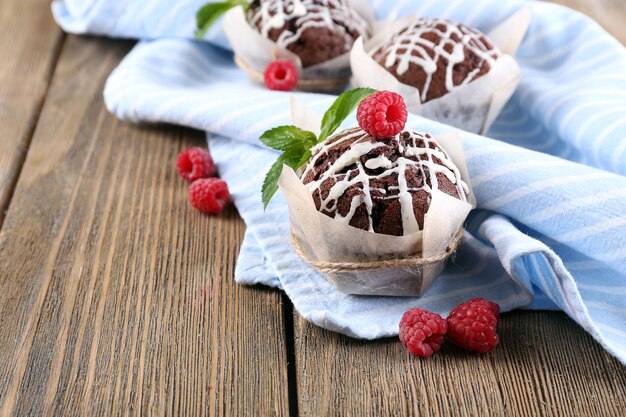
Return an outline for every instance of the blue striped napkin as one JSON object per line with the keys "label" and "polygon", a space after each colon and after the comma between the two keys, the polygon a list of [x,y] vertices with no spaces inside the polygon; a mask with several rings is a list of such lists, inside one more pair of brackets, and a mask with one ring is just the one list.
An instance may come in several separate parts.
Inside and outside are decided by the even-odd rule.
{"label": "blue striped napkin", "polygon": [[[626,50],[594,22],[571,10],[551,4],[531,1],[471,0],[402,2],[372,1],[379,16],[385,16],[393,4],[403,13],[452,18],[486,31],[522,7],[529,7],[533,16],[532,24],[517,56],[523,72],[520,87],[485,137],[462,132],[461,136],[479,208],[469,218],[465,237],[454,261],[426,294],[419,298],[393,298],[342,295],[296,256],[290,246],[287,208],[282,196],[277,196],[264,214],[259,193],[262,178],[277,154],[259,145],[258,136],[271,126],[289,123],[288,95],[253,86],[234,65],[229,51],[212,45],[225,45],[217,28],[208,35],[212,43],[194,42],[176,37],[192,32],[194,12],[200,2],[176,3],[170,0],[152,0],[149,7],[139,8],[144,0],[132,0],[128,9],[116,7],[113,0],[92,1],[92,6],[73,13],[70,0],[52,5],[58,21],[69,30],[141,38],[169,37],[157,41],[140,43],[111,75],[104,92],[107,105],[115,115],[126,120],[176,123],[205,130],[222,177],[229,183],[235,204],[248,226],[237,267],[236,280],[247,284],[260,283],[284,289],[302,316],[320,326],[355,337],[371,339],[397,334],[399,319],[404,311],[417,305],[445,314],[468,297],[481,296],[497,301],[505,312],[514,308],[561,309],[574,319],[606,349],[626,365],[626,176]],[[296,93],[297,98],[321,113],[332,103],[333,96]],[[412,115],[407,126],[437,134],[450,131],[449,127]]]}

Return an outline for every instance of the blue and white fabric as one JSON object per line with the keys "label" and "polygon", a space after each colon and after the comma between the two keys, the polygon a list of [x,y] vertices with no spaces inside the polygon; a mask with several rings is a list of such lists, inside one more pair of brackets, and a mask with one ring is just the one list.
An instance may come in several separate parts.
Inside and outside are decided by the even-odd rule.
{"label": "blue and white fabric", "polygon": [[[287,207],[279,194],[264,213],[259,195],[263,176],[278,154],[261,146],[257,138],[266,128],[289,123],[288,95],[252,85],[235,66],[219,27],[208,33],[208,42],[191,41],[194,13],[204,1],[130,0],[123,6],[115,0],[67,1],[53,3],[54,16],[69,31],[158,40],[140,42],[110,77],[104,94],[108,108],[122,120],[168,122],[205,130],[221,175],[229,184],[236,207],[248,226],[236,271],[236,281],[247,284],[264,284],[284,289],[303,318],[325,328],[359,338],[372,339],[397,334],[399,318],[406,309],[419,306],[445,314],[458,303],[477,295],[497,301],[505,311],[517,308],[564,310],[606,349],[626,365],[626,49],[592,20],[572,10],[548,3],[518,0],[387,1],[376,0],[372,3],[379,17],[385,17],[396,6],[401,15],[411,13],[457,20],[486,31],[523,6],[529,8],[534,18],[517,56],[523,73],[519,88],[487,135],[460,134],[479,207],[469,218],[465,237],[454,261],[424,296],[415,298],[349,296],[336,291],[324,278],[297,257],[290,246]],[[322,113],[335,98],[327,95],[296,93],[297,98]],[[452,130],[448,127],[412,115],[407,126],[437,134]]]}

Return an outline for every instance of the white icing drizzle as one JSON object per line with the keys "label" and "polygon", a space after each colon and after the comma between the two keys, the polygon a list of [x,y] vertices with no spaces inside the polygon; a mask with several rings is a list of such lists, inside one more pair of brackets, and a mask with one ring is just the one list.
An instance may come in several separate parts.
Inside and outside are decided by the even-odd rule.
{"label": "white icing drizzle", "polygon": [[[373,150],[386,145],[382,142],[370,141],[371,136],[359,128],[353,128],[340,133],[313,148],[311,158],[302,176],[303,180],[310,173],[319,169],[323,171],[318,179],[305,184],[312,194],[318,192],[321,200],[320,211],[335,212],[335,219],[349,224],[355,214],[358,207],[364,204],[368,215],[369,231],[374,231],[372,216],[373,204],[372,191],[376,190],[383,196],[377,195],[375,199],[398,199],[401,206],[403,233],[406,235],[420,231],[414,216],[412,194],[422,189],[431,194],[432,190],[438,188],[437,174],[441,173],[456,186],[461,200],[466,201],[469,193],[469,186],[462,180],[460,171],[449,157],[430,135],[412,131],[405,132],[384,141],[396,141],[401,155],[393,162],[383,155],[367,160],[364,167],[360,159]],[[348,189],[356,184],[363,193],[352,198],[350,211],[343,217],[337,210],[337,201]],[[351,145],[332,163],[325,167],[314,168],[319,158],[346,141],[353,141]],[[390,195],[383,189],[370,189],[371,179],[386,178],[397,174],[398,186],[389,186],[389,191],[398,190],[398,194]],[[419,173],[424,181],[420,187],[409,187],[406,176],[406,171]],[[335,182],[326,198],[321,198],[321,187],[328,179]],[[372,170],[382,169],[382,172],[376,175],[367,174],[364,168]],[[408,133],[408,139],[400,138],[403,133]],[[442,164],[435,163],[434,158],[438,159]],[[346,168],[356,166],[345,173]],[[431,144],[435,144],[435,149],[431,149]],[[403,140],[406,146],[401,146]],[[431,186],[427,185],[430,180]]]}
{"label": "white icing drizzle", "polygon": [[365,167],[369,169],[374,170],[381,168],[390,168],[393,166],[393,162],[391,161],[383,155],[380,155],[375,158],[369,160],[365,162]]}
{"label": "white icing drizzle", "polygon": [[[419,18],[395,34],[391,39],[390,43],[373,52],[383,51],[386,56],[384,65],[389,68],[398,63],[396,70],[397,75],[401,75],[408,71],[411,64],[421,67],[426,74],[426,81],[421,96],[421,101],[426,101],[433,75],[437,70],[437,63],[444,58],[447,62],[445,78],[445,85],[448,92],[472,81],[479,72],[486,61],[492,67],[500,53],[499,48],[486,44],[482,41],[487,37],[477,30],[443,19]],[[465,60],[465,47],[479,58],[479,62],[475,69],[469,72],[460,84],[454,84],[453,75],[453,67]],[[439,42],[435,43],[422,37],[429,33],[433,33],[439,36]],[[451,39],[453,35],[459,36],[458,42]],[[451,53],[445,50],[451,48]]]}
{"label": "white icing drizzle", "polygon": [[251,16],[250,23],[253,27],[260,27],[260,33],[265,37],[269,38],[269,32],[273,29],[283,28],[287,22],[295,19],[296,32],[286,30],[282,32],[276,42],[280,47],[285,48],[297,41],[305,30],[312,27],[325,27],[339,32],[346,40],[345,51],[351,49],[354,40],[349,31],[357,32],[361,36],[367,37],[368,31],[368,23],[344,0],[260,0],[260,5]]}

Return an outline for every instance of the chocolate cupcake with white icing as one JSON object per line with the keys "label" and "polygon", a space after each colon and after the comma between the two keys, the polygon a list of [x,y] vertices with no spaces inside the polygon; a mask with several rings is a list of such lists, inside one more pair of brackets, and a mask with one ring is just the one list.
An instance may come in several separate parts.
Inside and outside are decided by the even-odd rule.
{"label": "chocolate cupcake with white icing", "polygon": [[326,92],[339,92],[351,79],[350,52],[356,39],[369,39],[377,25],[373,18],[373,13],[366,0],[227,0],[222,3],[208,3],[197,12],[197,38],[203,38],[212,25],[224,14],[222,25],[234,53],[235,63],[249,76],[250,80],[274,90],[285,91],[296,89],[303,91]]}
{"label": "chocolate cupcake with white icing", "polygon": [[397,32],[373,53],[373,58],[402,83],[413,86],[419,90],[422,103],[438,98],[487,74],[501,54],[498,48],[483,34],[477,30],[445,19],[420,18],[414,21]]}
{"label": "chocolate cupcake with white icing", "polygon": [[[276,127],[265,132],[260,138],[262,143],[283,153],[270,168],[262,185],[262,201],[267,206],[275,192],[280,188],[289,208],[291,239],[295,252],[324,276],[339,290],[348,294],[403,296],[423,294],[442,271],[446,260],[455,251],[461,240],[463,223],[475,204],[458,135],[441,135],[436,138],[427,133],[407,128],[408,113],[402,97],[392,92],[361,88],[344,92],[321,118],[296,100],[291,101],[293,125]],[[334,133],[355,108],[358,126]]]}
{"label": "chocolate cupcake with white icing", "polygon": [[317,209],[323,214],[362,230],[396,236],[408,235],[423,230],[425,215],[428,211],[433,189],[437,189],[462,201],[466,201],[470,190],[461,177],[461,173],[454,163],[430,134],[406,130],[390,138],[377,138],[359,128],[354,128],[342,132],[322,143],[312,150],[313,155],[302,176],[303,182],[311,192]]}
{"label": "chocolate cupcake with white icing", "polygon": [[355,40],[361,36],[367,38],[369,34],[369,25],[352,7],[347,0],[254,0],[250,5],[247,12],[247,19],[250,25],[257,29],[262,35],[276,43],[279,47],[289,50],[298,56],[301,60],[303,68],[323,63],[349,52]]}
{"label": "chocolate cupcake with white icing", "polygon": [[489,128],[514,92],[521,77],[521,69],[513,57],[522,40],[530,22],[530,15],[527,10],[522,9],[490,31],[488,36],[476,29],[445,19],[405,17],[392,26],[380,31],[370,41],[358,39],[351,50],[352,84],[357,87],[371,87],[381,90],[390,90],[402,95],[407,104],[409,112],[474,133],[485,133]]}

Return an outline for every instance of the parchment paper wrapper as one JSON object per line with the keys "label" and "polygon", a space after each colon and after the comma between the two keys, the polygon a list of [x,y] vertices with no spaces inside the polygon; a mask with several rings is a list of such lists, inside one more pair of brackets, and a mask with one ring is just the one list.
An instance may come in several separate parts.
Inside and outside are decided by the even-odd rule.
{"label": "parchment paper wrapper", "polygon": [[[332,92],[340,90],[349,82],[351,72],[350,67],[350,51],[344,54],[326,62],[303,69],[300,58],[292,52],[284,48],[279,47],[276,43],[264,37],[255,29],[248,24],[243,8],[239,6],[230,10],[225,14],[223,22],[223,29],[234,51],[236,64],[244,70],[253,82],[262,83],[264,71],[268,64],[277,59],[284,59],[293,62],[299,70],[300,77],[297,88],[304,91],[321,91]],[[389,22],[375,22],[373,11],[366,0],[351,0],[351,4],[358,14],[368,22],[372,34],[386,30],[393,25]]]}
{"label": "parchment paper wrapper", "polygon": [[369,55],[383,44],[395,31],[417,17],[406,17],[399,21],[394,28],[388,26],[367,42],[360,39],[355,42],[350,58],[353,71],[352,84],[357,87],[369,87],[381,90],[390,90],[402,95],[410,112],[471,132],[481,134],[487,131],[515,90],[521,77],[521,70],[513,57],[520,45],[527,31],[531,17],[530,11],[524,8],[514,14],[486,35],[501,49],[502,54],[487,74],[438,98],[422,104],[420,100],[420,93],[417,88],[402,83]]}
{"label": "parchment paper wrapper", "polygon": [[[352,227],[318,212],[310,192],[291,168],[284,166],[279,182],[280,188],[288,202],[294,246],[301,256],[320,271],[324,276],[342,292],[350,294],[404,296],[417,296],[425,292],[445,266],[445,259],[452,253],[454,248],[448,248],[459,234],[467,216],[476,203],[471,188],[467,203],[436,190],[433,194],[430,207],[425,216],[423,230],[407,236],[393,236],[373,233]],[[436,137],[437,141],[459,168],[463,180],[469,185],[469,178],[458,133]],[[293,123],[300,128],[316,124],[311,120],[312,112],[301,109],[292,109],[292,114],[299,118]],[[359,268],[358,265],[378,261],[393,261],[371,268]],[[425,258],[441,257],[433,262],[425,263],[414,257]],[[409,257],[416,261],[395,263]]]}

